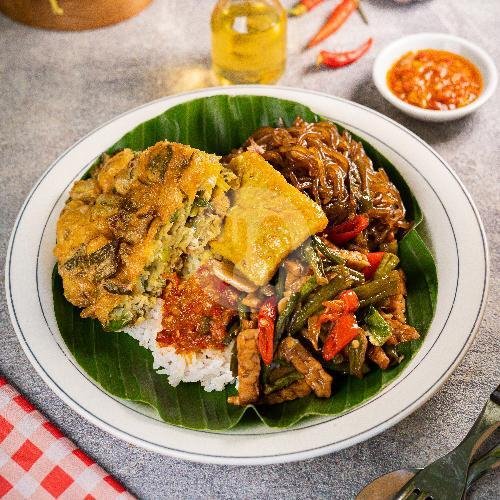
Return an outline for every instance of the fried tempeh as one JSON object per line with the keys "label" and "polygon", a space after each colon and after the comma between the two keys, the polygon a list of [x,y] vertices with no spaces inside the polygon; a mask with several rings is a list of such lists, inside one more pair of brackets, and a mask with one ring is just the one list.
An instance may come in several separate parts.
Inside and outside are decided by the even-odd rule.
{"label": "fried tempeh", "polygon": [[290,384],[290,385],[279,390],[271,393],[265,396],[263,402],[266,404],[278,404],[287,401],[289,401],[307,396],[311,393],[311,388],[305,379],[301,379],[294,382]]}
{"label": "fried tempeh", "polygon": [[279,347],[279,356],[292,364],[298,372],[304,375],[304,379],[318,397],[330,398],[331,394],[332,377],[323,369],[321,365],[302,345],[299,341],[291,337],[286,337],[281,343]]}
{"label": "fried tempeh", "polygon": [[230,404],[242,406],[256,402],[259,396],[259,388],[260,360],[257,343],[258,335],[258,329],[242,330],[237,337],[238,381],[238,396],[229,396],[228,401]]}

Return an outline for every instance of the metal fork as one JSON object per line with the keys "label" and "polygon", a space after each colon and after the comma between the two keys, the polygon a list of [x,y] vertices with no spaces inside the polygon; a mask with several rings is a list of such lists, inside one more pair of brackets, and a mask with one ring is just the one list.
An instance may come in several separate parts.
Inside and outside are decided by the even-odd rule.
{"label": "metal fork", "polygon": [[498,386],[482,410],[468,434],[458,446],[446,455],[429,465],[416,474],[395,496],[395,500],[457,500],[462,499],[466,489],[468,468],[472,457],[481,445],[500,425],[500,386]]}

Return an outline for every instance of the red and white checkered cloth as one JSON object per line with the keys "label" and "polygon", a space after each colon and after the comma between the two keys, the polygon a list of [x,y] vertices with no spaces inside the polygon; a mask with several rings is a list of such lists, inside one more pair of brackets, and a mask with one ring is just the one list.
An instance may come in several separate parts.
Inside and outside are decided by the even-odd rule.
{"label": "red and white checkered cloth", "polygon": [[0,498],[11,499],[33,498],[38,500],[58,498],[65,499],[134,499],[121,484],[105,471],[61,433],[59,429],[43,417],[32,405],[0,376]]}

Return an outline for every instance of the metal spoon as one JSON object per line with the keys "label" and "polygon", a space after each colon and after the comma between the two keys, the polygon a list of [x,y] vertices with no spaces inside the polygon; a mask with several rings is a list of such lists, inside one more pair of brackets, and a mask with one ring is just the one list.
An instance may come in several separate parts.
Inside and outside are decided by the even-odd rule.
{"label": "metal spoon", "polygon": [[[370,483],[361,490],[356,497],[356,500],[388,500],[393,499],[398,491],[422,469],[415,468],[413,469],[402,469],[391,472],[381,476]],[[468,489],[472,483],[488,472],[500,466],[500,445],[498,445],[491,450],[476,461],[472,463],[468,471],[466,489]]]}

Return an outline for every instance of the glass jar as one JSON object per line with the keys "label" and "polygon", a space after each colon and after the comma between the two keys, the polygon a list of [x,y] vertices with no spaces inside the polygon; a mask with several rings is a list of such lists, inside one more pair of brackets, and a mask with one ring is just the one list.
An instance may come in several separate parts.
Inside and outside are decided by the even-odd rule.
{"label": "glass jar", "polygon": [[212,68],[220,84],[234,84],[241,83],[264,84],[275,83],[280,77],[284,71],[286,63],[286,34],[287,18],[286,11],[278,0],[220,0],[215,7],[211,19],[212,43]]}

